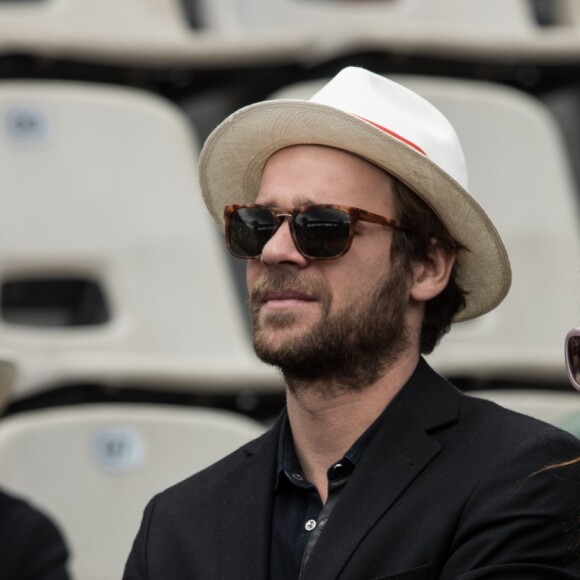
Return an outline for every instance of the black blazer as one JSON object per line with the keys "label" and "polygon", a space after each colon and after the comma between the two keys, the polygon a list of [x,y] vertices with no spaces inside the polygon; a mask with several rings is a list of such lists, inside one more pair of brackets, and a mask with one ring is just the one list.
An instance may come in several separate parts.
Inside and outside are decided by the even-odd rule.
{"label": "black blazer", "polygon": [[26,502],[0,491],[0,580],[67,580],[69,576],[66,567],[68,552],[60,532],[49,518]]}
{"label": "black blazer", "polygon": [[[421,361],[412,378],[388,407],[384,421],[349,480],[303,572],[302,580],[356,580],[497,579],[542,580],[580,578],[579,545],[580,470],[571,468],[535,473],[544,466],[580,455],[580,441],[554,427],[504,409],[492,403],[463,395]],[[159,494],[148,505],[125,570],[124,579],[264,580],[268,579],[271,512],[279,421],[269,432],[205,470]]]}

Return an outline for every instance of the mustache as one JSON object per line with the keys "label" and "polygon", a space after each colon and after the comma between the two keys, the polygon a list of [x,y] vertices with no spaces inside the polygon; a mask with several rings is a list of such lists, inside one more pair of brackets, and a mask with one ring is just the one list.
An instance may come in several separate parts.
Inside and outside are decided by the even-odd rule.
{"label": "mustache", "polygon": [[250,290],[250,300],[253,305],[260,304],[264,299],[266,294],[270,292],[281,291],[287,291],[301,293],[305,294],[317,300],[328,300],[328,292],[325,286],[320,282],[298,276],[294,273],[271,271],[265,273],[258,279]]}

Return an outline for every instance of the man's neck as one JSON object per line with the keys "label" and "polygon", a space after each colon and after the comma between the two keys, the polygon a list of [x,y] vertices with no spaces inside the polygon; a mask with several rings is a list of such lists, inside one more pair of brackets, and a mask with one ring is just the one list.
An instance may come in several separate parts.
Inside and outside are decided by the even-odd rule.
{"label": "man's neck", "polygon": [[324,503],[328,494],[326,472],[329,467],[343,456],[353,444],[379,416],[405,384],[418,364],[418,355],[408,354],[385,372],[375,383],[365,386],[359,390],[343,389],[336,385],[331,389],[332,395],[328,395],[329,389],[319,384],[302,385],[301,388],[287,394],[287,408],[295,449],[307,479],[317,487]]}

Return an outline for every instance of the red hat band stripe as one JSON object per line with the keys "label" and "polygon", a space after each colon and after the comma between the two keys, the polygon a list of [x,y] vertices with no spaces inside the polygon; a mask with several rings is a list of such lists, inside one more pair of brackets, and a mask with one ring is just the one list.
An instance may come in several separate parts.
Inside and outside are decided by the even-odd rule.
{"label": "red hat band stripe", "polygon": [[422,154],[426,156],[428,155],[424,151],[417,145],[411,141],[405,138],[391,130],[388,129],[378,124],[363,117],[358,117],[363,120],[376,127],[382,131],[385,132],[410,146]]}

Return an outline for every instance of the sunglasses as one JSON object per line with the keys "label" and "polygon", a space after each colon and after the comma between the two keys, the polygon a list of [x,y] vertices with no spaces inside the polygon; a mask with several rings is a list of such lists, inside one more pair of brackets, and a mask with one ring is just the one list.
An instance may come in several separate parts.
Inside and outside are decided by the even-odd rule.
{"label": "sunglasses", "polygon": [[266,244],[274,235],[285,219],[289,217],[289,225],[293,241],[300,254],[308,259],[321,260],[334,259],[342,256],[350,249],[355,232],[357,222],[362,221],[376,224],[404,231],[411,231],[395,220],[357,208],[335,205],[307,205],[291,209],[283,209],[254,204],[225,206],[224,214],[227,245],[231,253],[237,258],[250,259],[260,257]]}
{"label": "sunglasses", "polygon": [[580,391],[580,326],[571,330],[566,337],[565,354],[566,364],[569,380],[571,384],[576,390]]}

